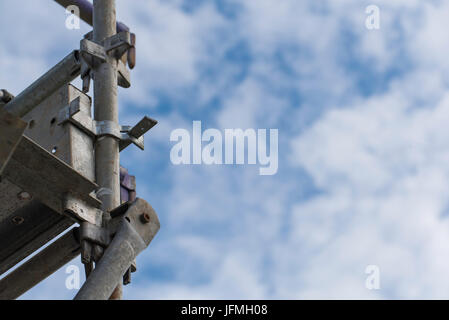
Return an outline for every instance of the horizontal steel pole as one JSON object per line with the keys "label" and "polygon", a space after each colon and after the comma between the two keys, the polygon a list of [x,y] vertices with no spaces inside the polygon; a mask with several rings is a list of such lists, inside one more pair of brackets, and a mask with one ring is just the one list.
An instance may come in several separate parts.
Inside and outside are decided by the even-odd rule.
{"label": "horizontal steel pole", "polygon": [[75,300],[108,300],[116,287],[122,282],[123,276],[139,253],[144,250],[147,246],[138,233],[128,223],[124,222],[121,225],[116,235],[99,262],[83,286],[75,297]]}
{"label": "horizontal steel pole", "polygon": [[78,233],[78,228],[73,229],[57,240],[17,269],[0,281],[0,300],[11,300],[16,299],[68,263],[80,254],[80,249]]}
{"label": "horizontal steel pole", "polygon": [[[68,6],[74,5],[78,7],[80,11],[80,16],[81,20],[82,20],[92,26],[93,26],[93,4],[86,0],[55,0],[55,2],[56,2],[65,8],[70,7]],[[116,22],[117,33],[125,31],[129,31],[129,28],[124,24],[120,22]]]}
{"label": "horizontal steel pole", "polygon": [[22,117],[35,108],[39,104],[59,89],[62,85],[69,83],[73,80],[80,74],[81,66],[79,51],[75,50],[49,71],[37,80],[15,98],[5,105],[5,110],[18,117]]}

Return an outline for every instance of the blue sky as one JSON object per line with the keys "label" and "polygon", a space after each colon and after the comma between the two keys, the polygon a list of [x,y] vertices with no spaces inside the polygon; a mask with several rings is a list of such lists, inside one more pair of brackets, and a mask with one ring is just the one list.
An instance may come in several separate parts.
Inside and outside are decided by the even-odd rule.
{"label": "blue sky", "polygon": [[[138,257],[139,271],[124,292],[128,299],[205,299],[216,298],[259,299],[359,298],[363,299],[448,298],[449,232],[448,209],[449,179],[449,130],[448,59],[449,39],[446,35],[449,5],[446,1],[398,0],[394,1],[328,0],[226,0],[221,1],[155,0],[117,1],[118,19],[128,24],[138,37],[138,64],[132,75],[132,88],[120,91],[120,111],[122,124],[133,124],[146,114],[160,122],[147,136],[145,152],[131,148],[122,153],[121,163],[137,176],[139,196],[149,201],[159,214],[162,228],[148,250]],[[0,12],[7,12],[0,22],[2,45],[0,49],[0,86],[16,94],[72,50],[79,46],[79,39],[90,30],[85,24],[80,30],[65,30],[65,13],[52,0],[2,0]],[[258,166],[173,166],[170,161],[170,133],[177,128],[191,129],[193,120],[201,120],[204,128],[279,128],[279,172],[273,176],[258,176]],[[76,293],[65,288],[64,268],[23,297],[29,299],[69,299]],[[380,6],[381,30],[367,30],[365,8],[372,4]],[[367,290],[365,268],[369,265],[378,265],[381,278],[381,290]]]}

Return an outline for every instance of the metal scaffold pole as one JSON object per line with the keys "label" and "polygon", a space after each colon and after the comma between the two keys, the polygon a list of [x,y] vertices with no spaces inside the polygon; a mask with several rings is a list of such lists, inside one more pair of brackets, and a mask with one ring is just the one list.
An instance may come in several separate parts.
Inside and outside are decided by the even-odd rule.
{"label": "metal scaffold pole", "polygon": [[[110,219],[109,212],[120,205],[119,156],[119,142],[116,138],[109,136],[102,136],[97,141],[95,150],[96,158],[95,164],[96,168],[96,179],[100,189],[97,194],[103,205],[103,209],[105,213],[103,217],[103,223],[107,224]],[[94,75],[94,116],[96,121],[103,121],[113,126],[118,126],[118,103],[117,92],[118,88],[117,81],[117,60],[113,59],[107,59],[107,61],[99,66]],[[115,0],[94,0],[93,19],[93,38],[94,42],[99,43],[108,38],[116,34],[116,21]],[[120,283],[113,293],[110,299],[122,299],[122,286]]]}

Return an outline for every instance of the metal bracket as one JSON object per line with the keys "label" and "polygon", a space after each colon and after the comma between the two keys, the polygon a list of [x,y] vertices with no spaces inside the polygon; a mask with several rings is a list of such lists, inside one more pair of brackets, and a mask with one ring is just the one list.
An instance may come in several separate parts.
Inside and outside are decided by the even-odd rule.
{"label": "metal bracket", "polygon": [[131,38],[130,32],[124,31],[113,36],[108,38],[103,41],[103,45],[107,54],[117,59],[121,59],[121,58],[128,50],[128,49],[132,47]]}
{"label": "metal bracket", "polygon": [[117,60],[118,81],[118,85],[124,88],[129,88],[131,85],[130,73],[128,68],[126,66],[125,62],[121,60],[124,55],[133,47],[132,40],[133,40],[129,31],[123,31],[104,40],[102,43],[105,52],[108,56]]}
{"label": "metal bracket", "polygon": [[81,105],[84,103],[91,103],[86,101],[82,101],[81,96],[71,101],[69,105],[64,108],[59,112],[57,120],[59,126],[69,122],[87,134],[94,138],[96,135],[96,129],[94,126],[94,122],[91,117],[84,113],[80,112],[82,108],[83,109]]}
{"label": "metal bracket", "polygon": [[87,39],[82,39],[80,43],[80,52],[83,59],[93,70],[103,63],[107,61],[107,55],[104,47],[94,42]]}
{"label": "metal bracket", "polygon": [[130,74],[129,70],[126,66],[126,60],[122,62],[121,58],[131,49],[134,48],[133,41],[135,44],[135,40],[128,31],[124,31],[106,39],[100,44],[98,44],[92,41],[92,33],[88,33],[80,43],[80,51],[82,59],[81,68],[81,77],[83,80],[83,92],[86,93],[90,90],[90,83],[93,76],[93,71],[110,58],[117,59],[118,85],[124,88],[129,88],[131,84]]}
{"label": "metal bracket", "polygon": [[82,101],[81,97],[78,97],[67,106],[61,110],[58,116],[58,124],[63,125],[68,121],[92,137],[97,139],[103,136],[111,136],[120,141],[120,152],[126,148],[132,143],[142,150],[144,150],[144,134],[154,127],[158,122],[152,118],[144,117],[138,124],[133,127],[129,126],[118,126],[114,123],[109,121],[96,121],[94,120],[84,113],[80,112],[82,103],[90,103],[90,101]]}
{"label": "metal bracket", "polygon": [[80,241],[88,241],[95,244],[99,245],[104,248],[105,248],[110,244],[111,240],[111,236],[108,230],[108,229],[91,224],[83,224],[80,234]]}
{"label": "metal bracket", "polygon": [[104,136],[108,136],[118,139],[116,140],[121,140],[122,136],[121,135],[121,126],[112,121],[97,121],[93,120],[95,130],[95,134],[97,138],[97,139]]}
{"label": "metal bracket", "polygon": [[[140,253],[148,247],[160,228],[160,223],[157,215],[153,208],[146,202],[141,199],[136,199],[136,201],[130,204],[125,208],[120,208],[120,211],[126,210],[123,216],[117,217],[118,222],[117,231],[115,235],[101,259],[97,262],[96,267],[89,276],[83,286],[75,297],[76,300],[104,300],[109,298],[114,289],[124,279],[126,284],[130,279],[128,270],[132,267],[133,262]],[[125,274],[125,279],[122,278]]]}
{"label": "metal bracket", "polygon": [[88,222],[93,225],[101,226],[103,212],[101,210],[91,206],[85,202],[78,198],[70,194],[65,194],[63,201],[63,210],[69,217],[73,218],[78,222]]}
{"label": "metal bracket", "polygon": [[144,150],[144,134],[154,127],[158,122],[151,118],[145,116],[140,122],[133,127],[127,126],[122,126],[122,138],[120,142],[120,151],[121,151],[128,147],[132,143],[134,144],[142,150]]}

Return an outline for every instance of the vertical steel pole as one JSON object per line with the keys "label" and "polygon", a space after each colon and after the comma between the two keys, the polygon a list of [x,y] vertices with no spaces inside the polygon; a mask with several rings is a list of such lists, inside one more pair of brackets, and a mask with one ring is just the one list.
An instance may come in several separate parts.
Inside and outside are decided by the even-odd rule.
{"label": "vertical steel pole", "polygon": [[[108,212],[120,205],[119,157],[119,141],[112,137],[104,136],[99,138],[96,144],[96,177],[97,183],[100,187],[98,195],[103,204],[103,210],[107,212],[103,218],[105,225],[110,220],[110,216]],[[95,71],[94,80],[94,116],[96,121],[112,121],[118,125],[117,72],[117,61],[114,59],[110,59],[104,63]],[[99,43],[105,39],[116,34],[116,21],[115,0],[94,0],[93,21],[94,41]],[[122,299],[122,287],[120,283],[112,295],[110,299]]]}

